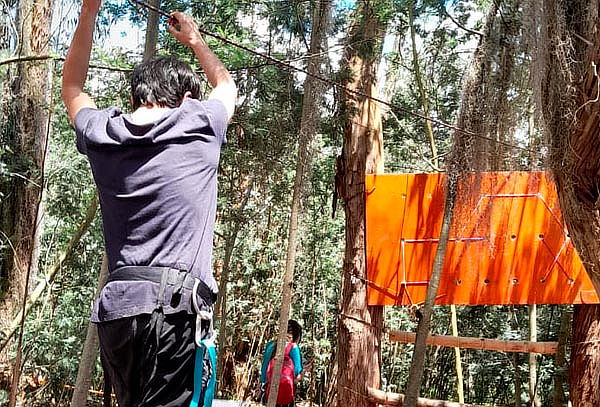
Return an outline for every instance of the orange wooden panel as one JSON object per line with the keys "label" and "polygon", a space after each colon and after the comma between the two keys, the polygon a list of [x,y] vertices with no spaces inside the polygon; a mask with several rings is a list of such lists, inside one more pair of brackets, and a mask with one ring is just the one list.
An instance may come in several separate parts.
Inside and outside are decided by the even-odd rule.
{"label": "orange wooden panel", "polygon": [[[469,305],[498,304],[555,304],[600,303],[599,299],[572,244],[563,222],[554,185],[547,174],[542,172],[500,172],[474,174],[461,181],[441,280],[436,303]],[[370,305],[408,305],[424,301],[440,233],[445,195],[445,176],[440,174],[401,174],[397,175],[369,175],[366,180],[367,267],[369,283],[368,300]]]}

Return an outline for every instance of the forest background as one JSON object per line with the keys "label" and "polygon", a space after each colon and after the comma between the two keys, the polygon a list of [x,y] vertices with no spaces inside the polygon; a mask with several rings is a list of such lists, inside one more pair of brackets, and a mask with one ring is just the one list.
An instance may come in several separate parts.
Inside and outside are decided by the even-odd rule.
{"label": "forest background", "polygon": [[[17,23],[26,0],[3,0],[0,21],[0,91],[2,106],[0,157],[0,199],[3,223],[14,217],[7,208],[17,182],[43,188],[43,201],[37,213],[29,292],[42,288],[25,321],[22,340],[18,330],[9,330],[24,298],[14,297],[1,318],[0,405],[7,404],[13,365],[21,350],[22,391],[19,397],[28,405],[68,405],[73,390],[102,262],[103,243],[94,185],[86,159],[75,150],[75,136],[59,98],[62,60],[77,22],[78,1],[47,2],[53,18],[47,33],[49,46],[43,58],[18,64],[11,59],[36,54],[23,51],[24,39]],[[545,169],[547,149],[543,148],[530,83],[530,61],[524,25],[528,11],[517,1],[384,0],[376,2],[333,1],[320,67],[321,74],[332,81],[348,82],[344,56],[355,52],[373,59],[380,97],[391,105],[382,105],[385,172],[440,172],[451,149],[452,129],[409,114],[416,111],[449,124],[458,121],[465,74],[484,35],[492,48],[486,72],[489,100],[487,121],[496,123],[500,142],[487,145],[486,154],[494,169],[526,170]],[[219,384],[220,398],[254,399],[264,343],[274,338],[278,318],[302,112],[306,76],[261,59],[231,45],[207,37],[209,44],[233,74],[239,89],[238,104],[221,157],[214,268],[222,293],[217,309],[220,361]],[[291,315],[305,327],[301,345],[305,364],[311,367],[299,389],[299,399],[327,406],[336,398],[336,354],[345,352],[337,346],[343,276],[345,231],[342,203],[335,198],[336,159],[342,152],[346,111],[340,107],[344,91],[325,83],[319,97],[315,138],[307,145],[310,165],[300,202],[299,236]],[[283,0],[248,1],[244,0],[185,1],[163,0],[161,7],[167,10],[184,10],[194,15],[200,27],[299,67],[305,66],[309,52],[315,2]],[[530,403],[552,406],[557,393],[566,393],[566,383],[554,380],[565,373],[552,356],[533,356],[472,350],[462,352],[465,399],[471,403],[502,406]],[[100,107],[129,105],[128,72],[142,58],[143,43],[132,49],[121,48],[111,27],[126,22],[143,39],[147,12],[127,1],[105,1],[97,27],[88,89]],[[536,307],[458,307],[458,332],[486,338],[556,340],[570,317],[570,307],[552,305]],[[23,64],[45,65],[48,87],[40,107],[48,117],[43,170],[31,170],[31,164],[12,144],[18,120],[11,115]],[[455,357],[453,349],[432,347],[428,351],[421,395],[439,400],[457,400]],[[384,337],[381,352],[381,389],[402,392],[406,386],[413,345],[392,344]],[[418,318],[414,309],[386,307],[384,330],[414,330]],[[174,53],[198,67],[190,52],[174,42],[161,23],[158,39],[158,53]],[[7,228],[0,235],[2,289],[6,289],[8,258],[17,253]],[[365,16],[364,8],[369,6],[378,22],[373,38],[353,34],[352,28]],[[437,306],[432,327],[433,333],[451,334],[450,309]],[[102,372],[97,361],[91,387],[102,389]],[[90,392],[89,405],[100,405],[101,397]]]}

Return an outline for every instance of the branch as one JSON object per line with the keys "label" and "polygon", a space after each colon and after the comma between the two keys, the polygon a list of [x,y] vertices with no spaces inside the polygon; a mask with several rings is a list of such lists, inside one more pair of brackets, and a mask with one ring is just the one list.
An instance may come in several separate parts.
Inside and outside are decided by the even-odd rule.
{"label": "branch", "polygon": [[[0,60],[0,66],[15,63],[38,61],[52,60],[57,61],[63,61],[66,59],[60,56],[46,55],[33,55],[31,56],[26,56],[16,57]],[[90,64],[89,66],[90,68],[121,72],[131,72],[133,68],[127,67],[126,68],[120,67],[110,66],[95,64]]]}
{"label": "branch", "polygon": [[475,30],[470,29],[466,27],[460,23],[447,11],[445,7],[443,7],[444,14],[456,25],[460,28],[469,33],[480,36],[481,38],[484,34],[480,32]]}

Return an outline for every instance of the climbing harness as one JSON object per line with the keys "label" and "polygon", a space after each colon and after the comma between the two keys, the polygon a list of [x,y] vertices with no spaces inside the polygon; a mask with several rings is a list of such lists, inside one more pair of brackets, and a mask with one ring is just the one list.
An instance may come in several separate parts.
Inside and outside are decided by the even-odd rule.
{"label": "climbing harness", "polygon": [[[193,310],[196,315],[196,324],[194,336],[195,348],[194,386],[192,400],[189,407],[211,407],[215,389],[216,377],[216,360],[215,335],[212,324],[212,307],[216,300],[216,294],[202,281],[192,276],[186,267],[123,266],[116,269],[109,274],[107,284],[116,281],[147,281],[159,284],[156,306],[151,315],[150,325],[156,336],[156,342],[158,347],[164,319],[163,307],[169,303],[165,299],[166,286],[173,286],[171,299],[176,296],[182,296],[184,288],[191,291],[192,303]],[[107,369],[106,361],[102,358],[105,382],[104,389],[104,407],[110,407],[112,386]],[[202,327],[208,324],[208,337],[203,340]],[[207,302],[206,306],[201,306],[198,299],[199,296]]]}

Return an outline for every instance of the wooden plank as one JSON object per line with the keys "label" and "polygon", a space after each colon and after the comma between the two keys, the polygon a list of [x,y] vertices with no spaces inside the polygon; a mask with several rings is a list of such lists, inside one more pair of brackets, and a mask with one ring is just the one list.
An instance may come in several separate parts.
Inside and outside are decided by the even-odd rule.
{"label": "wooden plank", "polygon": [[[368,396],[371,401],[382,405],[402,407],[404,403],[404,395],[396,393],[382,391],[368,386],[367,391]],[[479,405],[468,404],[422,398],[417,398],[417,407],[484,407]]]}
{"label": "wooden plank", "polygon": [[[557,352],[558,342],[541,342],[519,341],[502,340],[482,338],[466,337],[460,337],[440,335],[430,335],[427,339],[427,344],[433,346],[453,347],[458,348],[483,350],[507,352],[532,353],[545,354],[553,354]],[[412,332],[396,331],[392,331],[388,333],[390,341],[402,343],[414,343],[416,334]]]}

